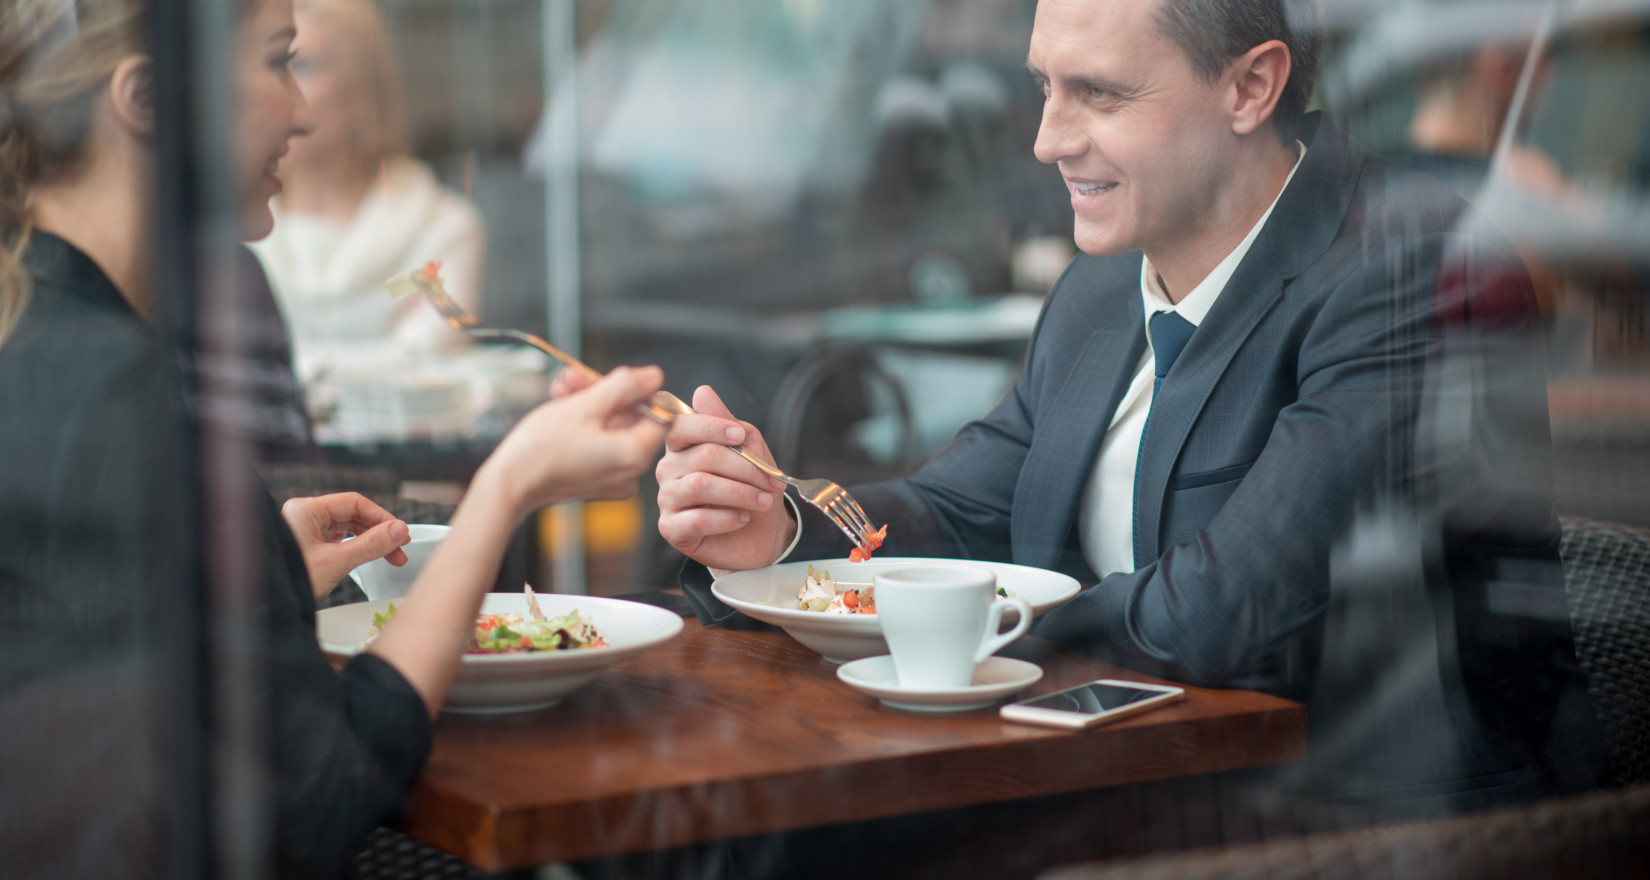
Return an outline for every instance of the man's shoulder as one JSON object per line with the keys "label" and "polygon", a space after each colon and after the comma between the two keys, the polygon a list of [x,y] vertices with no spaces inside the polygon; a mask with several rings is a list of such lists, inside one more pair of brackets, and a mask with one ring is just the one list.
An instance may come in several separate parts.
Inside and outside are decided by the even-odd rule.
{"label": "man's shoulder", "polygon": [[1350,228],[1372,235],[1393,236],[1437,236],[1446,234],[1456,228],[1470,209],[1466,201],[1457,193],[1428,174],[1391,163],[1384,159],[1371,156],[1363,165],[1347,213]]}
{"label": "man's shoulder", "polygon": [[1344,135],[1355,180],[1342,222],[1334,240],[1334,246],[1365,249],[1399,244],[1416,245],[1435,243],[1452,248],[1469,247],[1507,254],[1514,252],[1509,240],[1480,214],[1459,191],[1423,169],[1413,168],[1367,151]]}

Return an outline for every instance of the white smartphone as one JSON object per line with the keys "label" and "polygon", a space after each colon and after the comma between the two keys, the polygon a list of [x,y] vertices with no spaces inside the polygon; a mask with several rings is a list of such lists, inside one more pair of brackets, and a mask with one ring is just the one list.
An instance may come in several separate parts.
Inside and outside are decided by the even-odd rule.
{"label": "white smartphone", "polygon": [[1030,724],[1077,729],[1084,728],[1128,717],[1167,704],[1184,700],[1185,692],[1180,687],[1107,679],[1102,679],[1042,696],[1005,705],[999,710],[1002,719]]}

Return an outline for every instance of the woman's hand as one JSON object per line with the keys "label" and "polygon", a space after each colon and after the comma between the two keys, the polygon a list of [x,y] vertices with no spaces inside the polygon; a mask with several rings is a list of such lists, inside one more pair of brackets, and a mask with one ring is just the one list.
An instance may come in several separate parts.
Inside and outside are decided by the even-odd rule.
{"label": "woman's hand", "polygon": [[534,409],[509,434],[485,464],[478,480],[488,479],[508,493],[518,516],[554,502],[572,499],[623,498],[635,493],[638,479],[652,463],[662,444],[667,428],[642,414],[638,407],[663,385],[663,374],[657,367],[618,367],[599,382],[574,389],[559,379],[555,389],[558,399]]}
{"label": "woman's hand", "polygon": [[[381,557],[395,566],[405,565],[407,557],[401,549],[410,539],[408,525],[359,493],[340,493],[322,496],[290,499],[282,508],[282,515],[295,537],[304,558],[315,598],[321,598],[352,570],[362,564]],[[344,536],[356,535],[355,540],[343,541]]]}
{"label": "woman's hand", "polygon": [[[711,387],[701,386],[693,397],[695,413],[676,417],[666,438],[666,453],[655,470],[659,486],[659,532],[674,548],[709,567],[738,570],[770,565],[791,542],[798,527],[781,499],[786,485],[764,473],[729,449],[735,445],[768,462],[774,461],[758,428],[735,418]],[[590,385],[590,379],[572,370],[562,370],[551,389],[555,397],[569,396]]]}

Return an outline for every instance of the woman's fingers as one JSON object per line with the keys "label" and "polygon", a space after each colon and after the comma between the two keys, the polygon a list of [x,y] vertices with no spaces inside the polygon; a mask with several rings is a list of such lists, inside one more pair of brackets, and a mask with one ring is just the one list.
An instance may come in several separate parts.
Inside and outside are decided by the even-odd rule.
{"label": "woman's fingers", "polygon": [[663,374],[661,369],[655,366],[637,367],[621,367],[611,371],[602,381],[591,386],[581,394],[588,395],[587,404],[596,412],[611,413],[623,407],[631,407],[643,401],[661,388],[663,384]]}
{"label": "woman's fingers", "polygon": [[359,533],[354,540],[331,546],[338,548],[334,551],[351,569],[370,561],[382,558],[397,566],[404,565],[408,559],[401,548],[409,539],[406,525],[398,520],[392,520]]}

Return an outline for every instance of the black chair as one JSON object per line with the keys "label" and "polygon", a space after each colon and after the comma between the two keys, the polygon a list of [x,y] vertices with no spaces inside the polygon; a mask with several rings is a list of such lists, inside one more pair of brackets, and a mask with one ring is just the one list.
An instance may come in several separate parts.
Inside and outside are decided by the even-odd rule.
{"label": "black chair", "polygon": [[1619,781],[1630,784],[1650,782],[1650,530],[1605,521],[1566,517],[1561,519],[1563,531],[1561,553],[1578,659],[1589,676],[1589,690],[1602,721],[1610,747],[1613,771]]}
{"label": "black chair", "polygon": [[378,828],[370,836],[366,849],[354,858],[354,866],[359,880],[485,880],[494,876],[449,855],[419,843],[404,835],[386,828]]}
{"label": "black chair", "polygon": [[1385,825],[1351,831],[1271,839],[1258,844],[1111,863],[1065,866],[1041,874],[1045,880],[1326,880],[1367,880],[1371,878],[1486,880],[1517,876],[1523,880],[1578,880],[1582,878],[1641,878],[1650,876],[1650,785],[1417,824]]}

